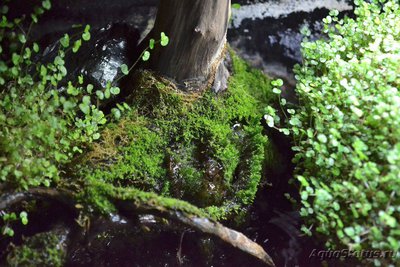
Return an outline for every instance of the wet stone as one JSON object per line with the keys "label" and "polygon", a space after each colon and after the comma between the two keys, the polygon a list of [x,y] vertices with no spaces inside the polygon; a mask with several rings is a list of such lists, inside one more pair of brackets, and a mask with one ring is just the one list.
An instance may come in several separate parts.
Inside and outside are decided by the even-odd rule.
{"label": "wet stone", "polygon": [[[82,75],[84,79],[84,84],[93,84],[95,89],[101,89],[105,87],[107,82],[111,82],[115,86],[119,86],[119,82],[115,82],[123,75],[119,69],[122,64],[129,66],[133,63],[132,55],[135,54],[140,36],[140,32],[136,29],[131,27],[126,24],[118,24],[109,24],[99,29],[91,30],[91,39],[87,42],[83,42],[81,47],[77,53],[73,53],[70,49],[66,54],[65,61],[68,73],[63,82],[64,85],[68,81],[75,81],[78,76]],[[56,41],[47,46],[44,50],[43,56],[40,60],[44,62],[49,62],[53,61],[58,52],[60,42]]]}

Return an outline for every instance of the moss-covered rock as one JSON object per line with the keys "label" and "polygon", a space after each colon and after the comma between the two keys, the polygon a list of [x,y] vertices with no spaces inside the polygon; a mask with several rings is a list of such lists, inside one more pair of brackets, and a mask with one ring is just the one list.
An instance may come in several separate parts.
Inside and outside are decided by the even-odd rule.
{"label": "moss-covered rock", "polygon": [[173,84],[146,71],[139,72],[135,78],[136,88],[130,100],[132,109],[122,120],[108,125],[103,132],[101,141],[93,146],[92,151],[86,155],[79,171],[90,189],[85,199],[104,209],[110,208],[104,195],[96,191],[99,183],[119,188],[131,188],[134,195],[140,191],[153,192],[162,196],[182,199],[206,210],[211,217],[223,218],[244,206],[252,203],[259,185],[264,157],[264,149],[267,139],[262,133],[261,119],[264,107],[270,99],[270,80],[258,70],[254,70],[232,53],[234,71],[228,90],[219,94],[208,91],[201,95],[184,93],[175,88]]}

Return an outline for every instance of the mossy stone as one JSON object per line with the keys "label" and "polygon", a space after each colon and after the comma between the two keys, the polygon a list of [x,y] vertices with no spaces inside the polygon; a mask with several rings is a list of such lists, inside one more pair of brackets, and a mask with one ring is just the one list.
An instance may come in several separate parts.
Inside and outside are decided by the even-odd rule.
{"label": "mossy stone", "polygon": [[[104,129],[101,141],[93,146],[93,150],[85,156],[87,167],[80,169],[81,174],[89,181],[99,182],[120,188],[129,188],[158,194],[164,197],[183,199],[207,211],[213,218],[223,218],[253,201],[261,178],[264,155],[264,149],[267,139],[262,133],[261,119],[263,114],[263,107],[268,104],[271,94],[270,80],[259,71],[252,69],[231,51],[234,72],[230,80],[228,91],[217,93],[209,91],[202,94],[192,94],[179,91],[172,83],[147,71],[137,73],[134,79],[138,84],[130,99],[132,110],[120,121],[109,125]],[[97,192],[91,192],[89,200],[103,208],[110,207],[104,202],[96,200]]]}

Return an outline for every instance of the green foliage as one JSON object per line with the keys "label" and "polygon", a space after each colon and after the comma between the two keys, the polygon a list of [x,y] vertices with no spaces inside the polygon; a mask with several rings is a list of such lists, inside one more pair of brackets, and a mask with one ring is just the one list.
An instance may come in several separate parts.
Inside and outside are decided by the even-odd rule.
{"label": "green foliage", "polygon": [[4,225],[3,225],[1,229],[1,233],[2,235],[6,235],[11,237],[14,236],[14,231],[10,226],[9,224],[17,220],[17,216],[14,212],[8,213],[2,211],[0,214]]}
{"label": "green foliage", "polygon": [[31,237],[25,238],[23,245],[19,246],[14,246],[8,254],[7,257],[7,266],[13,267],[22,266],[30,266],[59,267],[63,266],[64,261],[65,257],[65,249],[62,242],[63,237],[51,232],[41,233]]}
{"label": "green foliage", "polygon": [[18,220],[19,219],[22,224],[23,225],[27,225],[28,223],[28,215],[26,211],[21,211],[19,214],[19,218],[17,216],[15,212],[7,213],[3,211],[0,211],[1,218],[3,222],[3,226],[1,228],[1,234],[3,235],[12,236],[10,237],[14,236],[14,231],[11,226],[10,224]]}
{"label": "green foliage", "polygon": [[[84,42],[90,40],[90,26],[86,25],[80,34],[75,34],[73,38],[66,34],[59,40],[58,53],[53,62],[45,63],[35,62],[31,59],[41,52],[38,44],[29,42],[29,31],[24,31],[25,28],[31,29],[32,24],[38,22],[38,17],[51,7],[50,0],[44,0],[41,7],[35,7],[31,23],[26,17],[7,20],[8,6],[3,6],[4,15],[0,23],[0,82],[2,86],[0,98],[0,181],[7,190],[26,190],[31,187],[40,186],[55,186],[59,181],[62,168],[78,154],[82,152],[88,144],[100,138],[99,128],[107,121],[102,111],[98,109],[99,102],[120,93],[120,89],[109,82],[106,87],[93,92],[94,88],[93,84],[85,84],[83,76],[79,76],[75,81],[64,81],[68,71],[65,66],[65,55],[71,52],[76,53]],[[111,112],[115,119],[119,119],[122,112],[131,109],[125,104],[118,104]],[[160,33],[160,40],[152,42],[153,49],[156,43],[161,43],[162,47],[168,44],[169,40],[165,33]],[[121,71],[125,76],[131,70],[125,65],[121,65]],[[143,58],[149,53],[146,49],[143,53]]]}
{"label": "green foliage", "polygon": [[[10,192],[24,190],[39,186],[56,186],[60,180],[63,168],[76,155],[82,153],[86,145],[100,138],[99,128],[107,122],[105,116],[97,106],[100,99],[99,94],[93,94],[93,85],[89,84],[84,87],[84,81],[82,76],[77,77],[76,81],[65,82],[67,71],[65,64],[65,55],[71,51],[76,52],[83,41],[88,41],[90,37],[90,27],[86,26],[81,35],[82,39],[73,40],[67,33],[60,40],[57,55],[52,62],[44,63],[36,62],[32,60],[40,51],[38,44],[29,42],[29,31],[23,31],[25,27],[31,28],[32,24],[37,22],[38,16],[51,7],[50,1],[44,0],[41,7],[36,7],[31,17],[33,21],[27,26],[28,21],[17,18],[9,21],[5,14],[0,25],[0,47],[8,47],[0,53],[0,82],[1,86],[0,103],[0,181],[2,189]],[[109,85],[103,90],[98,91],[106,98],[120,93],[119,88]],[[22,212],[19,217],[24,225],[29,221],[26,212]],[[2,228],[4,233],[12,235],[7,225]],[[2,216],[4,221],[8,221],[6,216]]]}
{"label": "green foliage", "polygon": [[229,85],[229,90],[237,88],[239,89],[246,90],[248,95],[249,95],[258,101],[254,103],[249,103],[249,101],[243,101],[242,105],[250,109],[252,104],[257,105],[252,107],[260,110],[264,108],[266,103],[271,103],[275,97],[272,91],[271,80],[262,71],[255,69],[251,68],[245,61],[241,60],[238,56],[231,52],[233,63],[233,67],[234,75],[231,77]]}
{"label": "green foliage", "polygon": [[[64,47],[60,46],[59,51],[53,62],[45,64],[32,62],[31,58],[36,45],[28,46],[23,43],[16,43],[13,50],[9,51],[0,62],[2,68],[0,79],[5,83],[0,100],[0,180],[17,189],[28,189],[29,187],[42,185],[48,186],[59,179],[60,166],[70,160],[76,152],[82,151],[82,145],[99,138],[98,127],[106,122],[105,115],[92,104],[93,99],[85,91],[81,85],[83,81],[81,77],[76,85],[69,81],[64,95],[60,93],[61,82],[67,74],[64,61],[65,53]],[[5,32],[5,36],[2,41],[6,42],[15,30],[11,28],[11,33]],[[7,59],[7,55],[11,55],[11,59]],[[64,36],[62,40],[68,39]]]}
{"label": "green foliage", "polygon": [[[324,29],[329,38],[312,42],[303,42],[302,49],[304,60],[303,65],[295,68],[296,78],[298,82],[296,88],[301,106],[295,111],[282,104],[286,118],[287,132],[293,133],[297,179],[301,185],[300,191],[303,207],[300,213],[306,217],[308,224],[314,226],[316,231],[327,236],[329,246],[347,246],[353,248],[378,249],[399,251],[400,245],[400,203],[397,195],[400,190],[400,52],[400,10],[398,1],[355,1],[357,19],[345,18],[341,21],[337,16],[338,12],[334,11],[324,20],[325,24]],[[269,125],[279,124],[276,111],[270,107],[266,116]]]}
{"label": "green foliage", "polygon": [[[205,209],[214,218],[223,218],[249,204],[253,201],[260,182],[266,139],[262,134],[260,119],[262,115],[262,108],[267,102],[262,103],[255,98],[270,90],[270,82],[261,72],[250,69],[242,60],[232,53],[235,74],[230,80],[229,91],[219,94],[207,92],[203,95],[186,94],[176,89],[173,84],[148,72],[141,73],[138,83],[142,86],[134,93],[132,110],[118,123],[108,125],[103,132],[100,142],[93,145],[93,151],[84,157],[92,164],[82,163],[90,168],[77,168],[91,181],[98,181],[117,187],[134,188],[135,190],[152,191],[163,195],[186,200]],[[94,202],[96,206],[106,210],[113,207],[95,189],[84,199]]]}
{"label": "green foliage", "polygon": [[[143,50],[141,54],[135,62],[128,68],[127,64],[122,64],[120,67],[121,71],[124,75],[128,75],[130,71],[134,68],[139,61],[140,59],[145,62],[149,60],[151,56],[151,54],[150,50],[154,49],[156,44],[161,44],[162,47],[168,46],[169,42],[169,38],[164,32],[160,32],[160,39],[156,41],[155,39],[151,38],[149,41],[149,45]],[[120,76],[115,82],[120,80],[123,76]]]}

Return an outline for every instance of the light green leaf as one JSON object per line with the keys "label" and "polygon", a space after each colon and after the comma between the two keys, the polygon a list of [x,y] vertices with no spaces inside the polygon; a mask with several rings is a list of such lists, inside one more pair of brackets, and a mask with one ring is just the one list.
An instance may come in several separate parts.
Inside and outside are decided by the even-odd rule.
{"label": "light green leaf", "polygon": [[47,73],[47,68],[43,65],[41,65],[40,68],[40,74],[43,78],[46,77]]}
{"label": "light green leaf", "polygon": [[123,105],[124,108],[128,110],[131,110],[131,108],[128,104],[124,102]]}
{"label": "light green leaf", "polygon": [[235,3],[230,6],[234,9],[240,9],[241,5],[237,3]]}
{"label": "light green leaf", "polygon": [[289,129],[285,128],[279,130],[283,133],[283,134],[288,136],[289,134],[290,136],[290,132]]}
{"label": "light green leaf", "polygon": [[79,103],[79,107],[82,112],[87,115],[88,114],[90,113],[90,107],[89,105],[85,103],[81,103],[80,105]]}
{"label": "light green leaf", "polygon": [[82,102],[85,104],[90,105],[91,100],[90,97],[91,96],[86,96],[88,95],[84,96],[83,95]]}
{"label": "light green leaf", "polygon": [[129,74],[129,70],[127,65],[126,64],[122,64],[120,67],[121,71],[124,75],[128,75]]}
{"label": "light green leaf", "polygon": [[271,81],[271,84],[274,86],[279,87],[283,86],[283,80],[282,79],[279,79]]}
{"label": "light green leaf", "polygon": [[111,94],[116,95],[118,95],[120,92],[120,88],[118,87],[111,87],[110,90]]}
{"label": "light green leaf", "polygon": [[79,49],[82,43],[83,42],[79,39],[80,40],[75,41],[72,49],[73,53],[76,53]]}
{"label": "light green leaf", "polygon": [[272,128],[273,126],[274,128],[274,118],[272,116],[268,115],[264,115],[264,119],[266,120],[268,126]]}
{"label": "light green leaf", "polygon": [[56,56],[54,60],[54,64],[57,65],[64,65],[65,62],[64,61],[60,56]]}
{"label": "light green leaf", "polygon": [[282,91],[281,90],[277,88],[273,88],[272,92],[273,90],[273,93],[280,95],[278,94],[281,94]]}
{"label": "light green leaf", "polygon": [[20,218],[23,225],[27,225],[28,223],[28,216],[27,212],[23,211],[21,212],[20,213]]}
{"label": "light green leaf", "polygon": [[144,61],[148,61],[150,57],[150,52],[149,51],[145,51],[143,54],[142,59]]}
{"label": "light green leaf", "polygon": [[297,117],[294,117],[289,120],[289,124],[293,125],[291,126],[296,126],[301,127],[302,123],[301,122]]}
{"label": "light green leaf", "polygon": [[97,133],[93,134],[93,139],[96,140],[100,138],[100,133]]}
{"label": "light green leaf", "polygon": [[51,9],[51,4],[50,0],[43,0],[42,3],[43,8],[47,10]]}
{"label": "light green leaf", "polygon": [[18,38],[21,43],[25,44],[26,42],[26,38],[24,34],[18,34]]}
{"label": "light green leaf", "polygon": [[355,234],[354,228],[352,227],[348,227],[344,228],[344,231],[346,234],[347,235],[350,237],[353,237]]}
{"label": "light green leaf", "polygon": [[33,51],[37,53],[39,52],[39,47],[37,43],[34,43],[33,46]]}
{"label": "light green leaf", "polygon": [[105,99],[104,98],[104,93],[102,91],[98,90],[96,92],[96,96],[101,100]]}
{"label": "light green leaf", "polygon": [[88,84],[87,87],[87,91],[90,95],[91,94],[94,87],[92,84]]}
{"label": "light green leaf", "polygon": [[111,111],[115,118],[115,119],[119,120],[117,119],[120,119],[121,115],[121,111],[119,109],[115,108],[114,107]]}
{"label": "light green leaf", "polygon": [[85,41],[89,41],[91,37],[91,36],[90,32],[83,32],[82,35],[82,39]]}
{"label": "light green leaf", "polygon": [[150,39],[149,42],[149,47],[150,49],[154,49],[155,41],[154,39]]}
{"label": "light green leaf", "polygon": [[68,34],[64,34],[63,38],[60,39],[60,42],[63,47],[66,48],[68,47],[70,43],[70,39]]}
{"label": "light green leaf", "polygon": [[169,42],[169,37],[163,32],[161,32],[161,45],[163,46],[167,46]]}
{"label": "light green leaf", "polygon": [[67,74],[67,68],[66,70],[65,66],[62,65],[58,67],[59,70],[62,76],[59,80],[62,80],[62,77],[65,77]]}
{"label": "light green leaf", "polygon": [[317,139],[322,143],[326,143],[327,141],[327,137],[323,134],[318,134]]}
{"label": "light green leaf", "polygon": [[18,54],[14,53],[12,55],[12,61],[14,65],[18,65],[20,61],[20,56]]}
{"label": "light green leaf", "polygon": [[351,106],[350,108],[354,114],[358,117],[362,117],[363,115],[363,111],[355,106]]}
{"label": "light green leaf", "polygon": [[32,21],[35,23],[39,22],[38,21],[37,15],[35,14],[31,14]]}
{"label": "light green leaf", "polygon": [[107,99],[109,99],[111,96],[110,88],[106,88],[104,92],[104,97]]}
{"label": "light green leaf", "polygon": [[3,231],[3,234],[7,235],[11,237],[14,236],[14,232],[13,229],[9,228],[10,227],[6,226]]}

